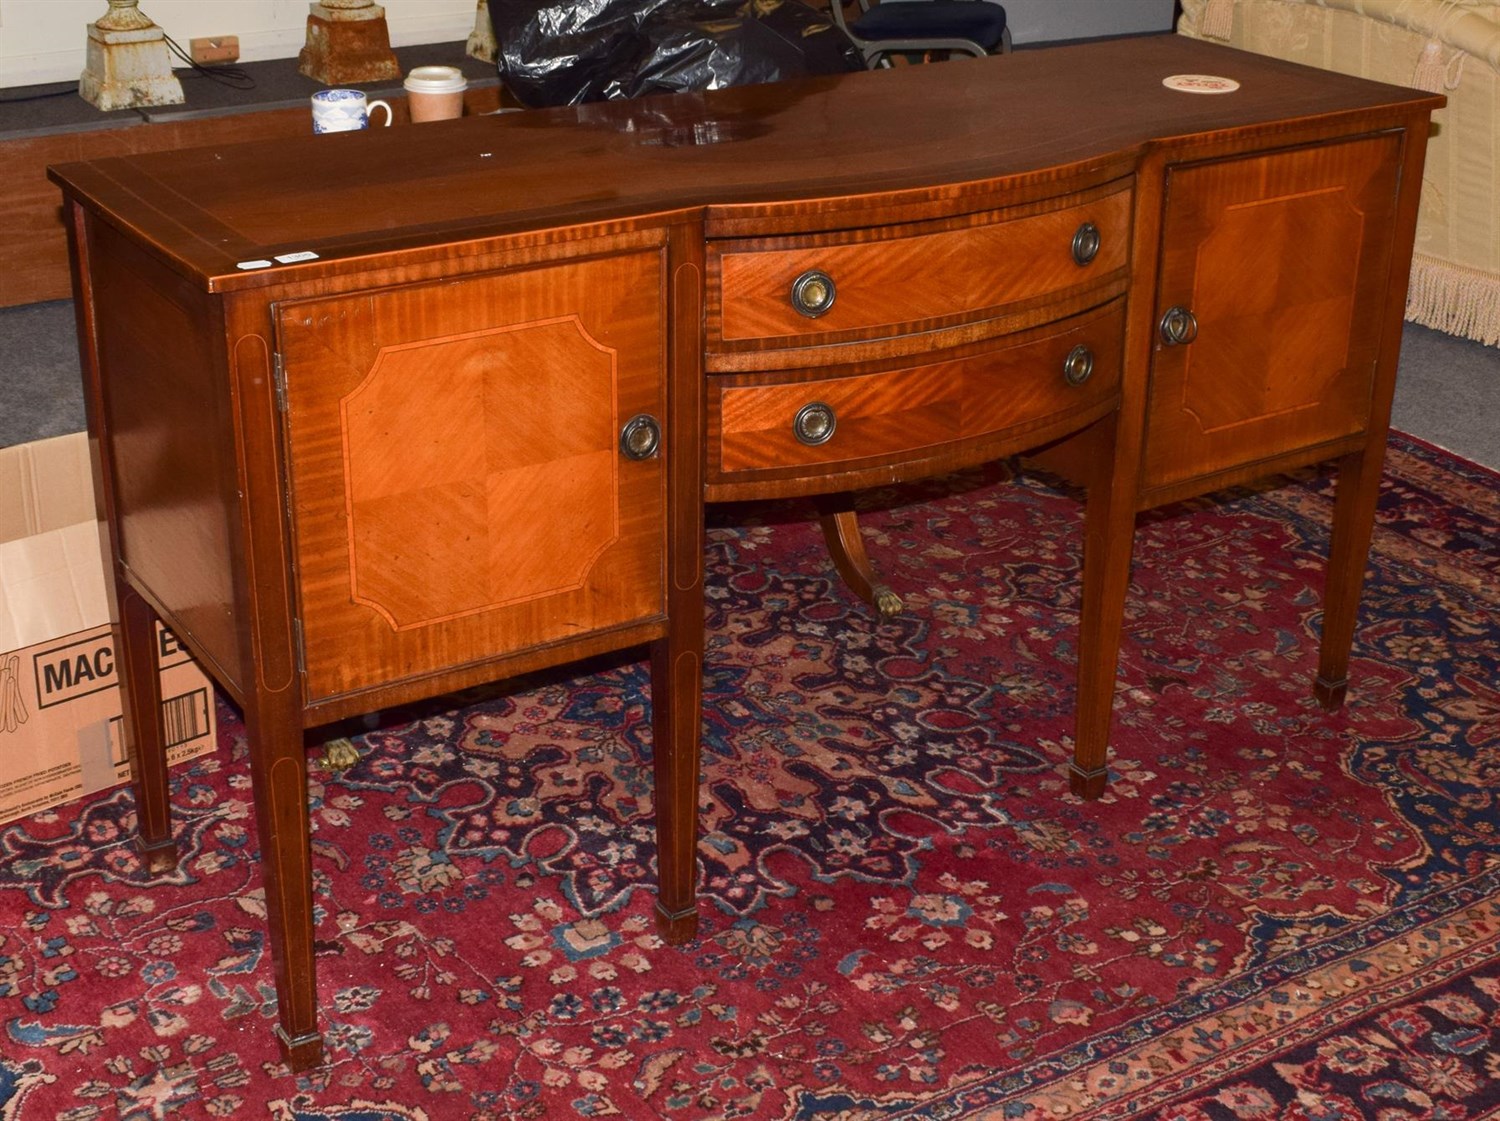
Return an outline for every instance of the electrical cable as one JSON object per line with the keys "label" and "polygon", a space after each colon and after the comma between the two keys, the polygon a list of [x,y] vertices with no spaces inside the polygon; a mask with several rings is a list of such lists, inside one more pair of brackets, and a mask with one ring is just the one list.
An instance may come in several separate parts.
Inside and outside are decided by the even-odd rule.
{"label": "electrical cable", "polygon": [[223,85],[236,89],[247,90],[256,88],[256,81],[248,72],[239,67],[227,65],[204,66],[196,61],[174,40],[164,32],[163,36],[171,51],[191,68],[192,73],[182,76],[187,77],[204,77]]}
{"label": "electrical cable", "polygon": [[[204,77],[223,85],[242,90],[254,89],[257,83],[249,73],[240,67],[227,65],[205,66],[195,61],[171,37],[164,34],[164,38],[171,51],[190,68],[191,72],[179,77]],[[54,89],[11,97],[0,92],[0,105],[25,103],[78,94],[78,82],[68,82]]]}
{"label": "electrical cable", "polygon": [[76,80],[65,84],[58,89],[24,94],[16,96],[8,96],[0,95],[0,105],[7,104],[15,104],[43,100],[68,95],[76,95],[79,86]]}

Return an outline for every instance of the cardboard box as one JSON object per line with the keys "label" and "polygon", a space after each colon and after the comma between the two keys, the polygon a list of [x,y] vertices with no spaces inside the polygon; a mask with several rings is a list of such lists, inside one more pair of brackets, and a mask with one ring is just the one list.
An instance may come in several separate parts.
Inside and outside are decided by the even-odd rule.
{"label": "cardboard box", "polygon": [[[0,823],[34,813],[127,780],[131,776],[121,728],[121,705],[108,612],[98,526],[95,522],[87,442],[81,433],[0,450]],[[169,763],[174,764],[211,752],[217,743],[212,685],[168,630],[157,627],[158,652]]]}

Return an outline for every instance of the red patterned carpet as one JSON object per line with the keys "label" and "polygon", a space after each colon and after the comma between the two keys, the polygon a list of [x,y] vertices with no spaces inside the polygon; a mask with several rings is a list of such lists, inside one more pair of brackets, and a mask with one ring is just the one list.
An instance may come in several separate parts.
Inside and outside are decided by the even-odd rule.
{"label": "red patterned carpet", "polygon": [[147,883],[128,845],[132,802],[119,790],[0,830],[0,1118],[135,1119],[226,1117],[358,1121],[428,1118],[1150,1118],[1186,1121],[1456,1121],[1500,1112],[1500,479],[1400,437],[1393,442],[1346,709],[1328,716],[1310,700],[1330,491],[1317,474],[1152,513],[1141,522],[1107,795],[1088,805],[1067,794],[1080,518],[1075,501],[1006,465],[870,497],[871,549],[909,610],[880,627],[832,578],[817,532],[801,508],[726,508],[711,524],[701,940],[678,950],[653,937],[650,741],[644,665],[624,659],[517,691],[399,714],[358,741],[363,759],[346,774],[312,773],[321,1002],[330,1064],[305,1077],[277,1065],[242,728],[226,709],[221,751],[173,773],[182,867]]}

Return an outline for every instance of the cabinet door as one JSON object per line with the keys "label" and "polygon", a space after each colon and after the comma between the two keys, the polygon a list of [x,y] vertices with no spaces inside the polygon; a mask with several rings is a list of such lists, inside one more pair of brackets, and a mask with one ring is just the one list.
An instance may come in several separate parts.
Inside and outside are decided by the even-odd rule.
{"label": "cabinet door", "polygon": [[1368,422],[1396,199],[1400,135],[1389,134],[1352,141],[1170,169],[1156,313],[1158,321],[1174,306],[1192,313],[1197,337],[1172,346],[1158,336],[1150,389],[1144,490],[1203,478],[1207,490],[1213,475],[1362,432]]}
{"label": "cabinet door", "polygon": [[545,263],[536,268],[280,304],[276,320],[288,402],[286,424],[299,601],[309,702],[584,636],[663,615],[665,511],[662,458],[628,459],[621,453],[621,429],[636,414],[664,417],[663,257],[652,249]]}

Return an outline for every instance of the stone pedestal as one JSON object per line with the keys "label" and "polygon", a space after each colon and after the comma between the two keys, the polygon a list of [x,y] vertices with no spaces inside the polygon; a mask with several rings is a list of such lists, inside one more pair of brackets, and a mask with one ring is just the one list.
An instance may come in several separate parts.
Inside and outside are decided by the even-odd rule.
{"label": "stone pedestal", "polygon": [[326,85],[373,82],[400,78],[401,72],[391,47],[384,9],[372,0],[322,0],[310,4],[305,44],[299,56],[299,72]]}
{"label": "stone pedestal", "polygon": [[182,103],[185,99],[180,81],[172,74],[171,59],[163,31],[137,8],[138,0],[109,0],[109,12],[87,28],[86,64],[79,81],[79,96],[105,111],[137,107]]}

